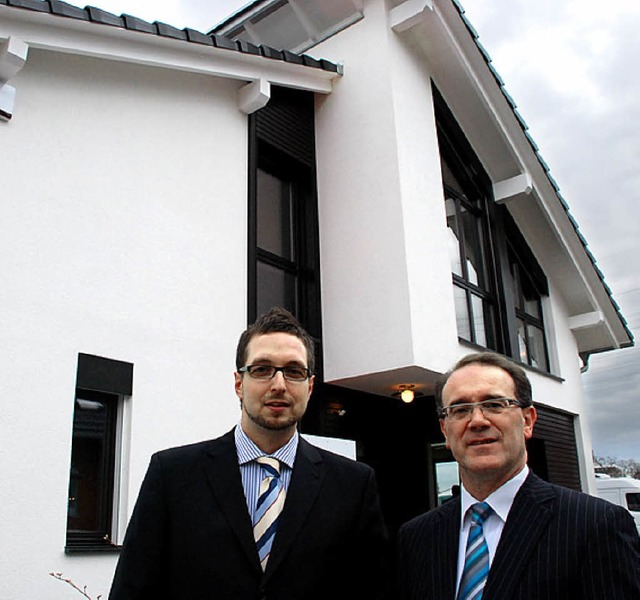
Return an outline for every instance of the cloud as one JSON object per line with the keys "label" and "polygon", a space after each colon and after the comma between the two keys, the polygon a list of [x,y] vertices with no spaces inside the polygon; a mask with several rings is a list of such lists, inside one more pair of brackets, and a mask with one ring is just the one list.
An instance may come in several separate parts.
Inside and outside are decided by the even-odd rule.
{"label": "cloud", "polygon": [[[640,81],[636,75],[640,68],[640,4],[635,0],[624,0],[602,8],[602,4],[593,0],[570,0],[560,3],[555,0],[466,0],[466,13],[514,99],[576,220],[609,286],[635,334],[640,333],[640,245],[637,226],[640,221]],[[640,349],[632,348],[595,355],[591,358],[589,371],[583,377],[588,418],[595,454],[640,459]]]}

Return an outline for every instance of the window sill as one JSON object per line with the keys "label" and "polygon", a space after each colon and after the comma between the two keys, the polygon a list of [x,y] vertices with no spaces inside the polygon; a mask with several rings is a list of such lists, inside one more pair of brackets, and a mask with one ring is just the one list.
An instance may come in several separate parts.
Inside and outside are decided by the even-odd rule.
{"label": "window sill", "polygon": [[110,544],[97,544],[67,545],[65,546],[64,551],[66,555],[75,554],[82,554],[105,553],[117,553],[121,550],[121,546]]}

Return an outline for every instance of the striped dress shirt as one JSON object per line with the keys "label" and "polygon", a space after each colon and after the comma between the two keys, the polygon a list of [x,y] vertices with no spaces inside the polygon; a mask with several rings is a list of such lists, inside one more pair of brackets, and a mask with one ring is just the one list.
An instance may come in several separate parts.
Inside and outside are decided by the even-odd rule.
{"label": "striped dress shirt", "polygon": [[240,424],[235,427],[235,442],[238,459],[249,515],[252,516],[258,499],[260,484],[263,478],[262,468],[255,460],[262,456],[268,456],[278,459],[281,464],[281,478],[286,491],[288,491],[299,440],[299,435],[297,430],[289,442],[272,454],[267,455],[258,448],[248,437],[244,432]]}

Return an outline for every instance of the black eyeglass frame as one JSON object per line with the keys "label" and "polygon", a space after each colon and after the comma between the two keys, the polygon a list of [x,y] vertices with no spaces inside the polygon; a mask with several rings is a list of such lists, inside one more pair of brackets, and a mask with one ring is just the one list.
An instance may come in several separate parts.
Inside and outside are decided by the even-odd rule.
{"label": "black eyeglass frame", "polygon": [[[292,382],[299,383],[306,381],[313,375],[310,369],[306,367],[295,365],[290,365],[279,367],[271,365],[259,364],[253,364],[251,365],[247,365],[238,369],[238,372],[243,373],[247,373],[252,378],[258,380],[265,381],[273,379],[277,372],[281,372],[285,380]],[[269,370],[271,373],[269,376],[259,377],[252,374],[252,370],[256,367]],[[307,375],[303,378],[292,378],[286,373],[291,370],[296,371],[303,371]]]}
{"label": "black eyeglass frame", "polygon": [[[526,408],[518,399],[502,397],[497,398],[492,398],[473,403],[460,403],[441,408],[438,412],[441,419],[450,418],[450,412],[454,409],[462,409],[468,412],[454,420],[464,420],[470,418],[476,407],[479,407],[483,414],[487,417],[487,412],[493,408],[498,412],[488,414],[494,416],[500,414],[508,408],[513,407]],[[491,404],[498,404],[499,406],[491,407]]]}

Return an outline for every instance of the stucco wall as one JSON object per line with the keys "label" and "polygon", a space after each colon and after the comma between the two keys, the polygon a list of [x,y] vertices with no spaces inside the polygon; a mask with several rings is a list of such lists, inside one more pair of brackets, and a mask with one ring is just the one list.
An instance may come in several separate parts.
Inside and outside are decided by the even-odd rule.
{"label": "stucco wall", "polygon": [[246,226],[247,118],[237,109],[236,94],[239,83],[145,67],[31,50],[25,67],[11,82],[18,90],[13,121],[0,124],[1,187],[0,250],[3,283],[0,289],[2,344],[0,354],[3,405],[1,459],[3,510],[0,598],[71,598],[77,593],[46,575],[51,570],[64,572],[95,595],[107,595],[116,556],[64,556],[68,484],[77,353],[82,352],[134,363],[133,395],[127,406],[130,422],[129,455],[125,457],[125,505],[132,506],[151,454],[157,449],[216,436],[234,424],[240,414],[233,390],[234,352],[238,334],[246,325]]}
{"label": "stucco wall", "polygon": [[457,346],[441,178],[429,75],[426,65],[389,28],[383,2],[366,2],[364,19],[314,49],[314,53],[336,61],[344,60],[345,75],[329,97],[319,99],[317,113],[318,178],[326,377],[331,380],[414,365],[445,369]]}

